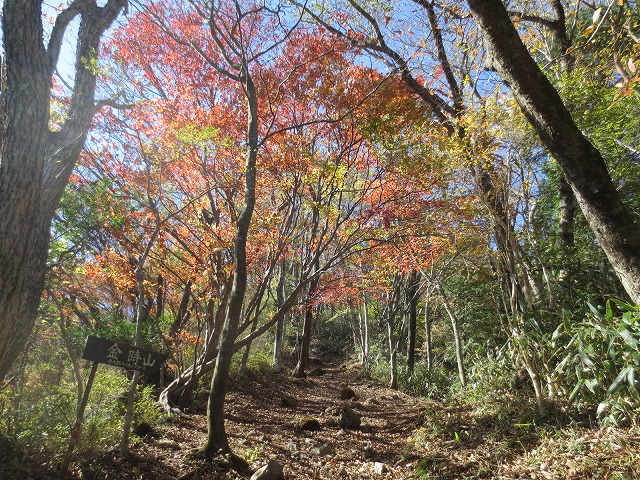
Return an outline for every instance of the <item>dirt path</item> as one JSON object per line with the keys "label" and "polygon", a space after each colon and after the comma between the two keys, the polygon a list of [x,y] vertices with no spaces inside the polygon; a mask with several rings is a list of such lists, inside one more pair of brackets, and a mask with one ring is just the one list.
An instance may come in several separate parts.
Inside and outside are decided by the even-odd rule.
{"label": "dirt path", "polygon": [[[250,478],[251,474],[272,459],[284,465],[285,479],[316,479],[331,480],[432,478],[442,480],[482,479],[489,480],[567,480],[640,479],[640,427],[602,429],[596,425],[561,422],[556,417],[538,418],[533,400],[518,394],[485,397],[484,403],[469,404],[452,398],[446,403],[427,402],[389,389],[380,383],[358,377],[359,369],[330,364],[322,366],[325,374],[298,381],[284,375],[252,374],[234,380],[227,398],[227,420],[225,424],[233,451],[249,462],[249,468],[239,473],[230,468],[228,458],[221,456],[207,463],[192,457],[205,443],[207,427],[204,408],[156,428],[155,435],[143,438],[131,446],[131,457],[120,459],[115,448],[93,454],[85,452],[72,464],[71,478],[78,480],[237,480]],[[3,480],[37,480],[70,479],[60,472],[42,470],[31,465],[17,476],[0,475]],[[362,418],[360,429],[340,429],[337,413],[349,406]],[[300,429],[300,420],[306,417],[316,418],[320,428],[316,432]],[[343,383],[353,389],[357,397],[345,400],[339,398]]]}
{"label": "dirt path", "polygon": [[[414,473],[418,457],[410,440],[413,430],[419,426],[424,403],[418,399],[389,389],[377,382],[356,379],[357,370],[338,366],[323,366],[324,374],[301,380],[295,380],[285,376],[246,377],[235,382],[228,396],[227,419],[226,426],[232,448],[237,454],[248,460],[252,472],[273,458],[285,466],[285,479],[406,479]],[[159,428],[157,437],[139,442],[132,450],[145,462],[137,467],[143,478],[153,479],[184,478],[215,478],[210,470],[206,472],[200,471],[186,458],[191,451],[202,446],[206,437],[206,419],[203,413],[197,413]],[[361,418],[362,424],[359,429],[340,429],[337,414],[343,406],[350,406]],[[316,418],[320,425],[319,431],[307,431],[300,428],[300,420],[306,417]],[[340,397],[342,384],[348,385],[356,394],[355,398],[342,401]],[[237,474],[229,472],[216,478],[235,478]],[[156,459],[150,465],[147,459]]]}

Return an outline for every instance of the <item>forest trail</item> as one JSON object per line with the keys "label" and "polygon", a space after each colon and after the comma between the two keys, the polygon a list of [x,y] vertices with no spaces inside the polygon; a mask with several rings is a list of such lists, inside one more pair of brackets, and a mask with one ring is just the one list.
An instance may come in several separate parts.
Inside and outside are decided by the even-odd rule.
{"label": "forest trail", "polygon": [[[411,439],[412,434],[420,425],[426,403],[419,399],[385,387],[380,382],[359,377],[359,369],[333,363],[329,365],[314,365],[317,371],[304,379],[296,379],[283,375],[250,373],[234,380],[227,397],[226,428],[233,452],[249,462],[249,472],[243,475],[233,471],[226,471],[219,461],[215,467],[203,468],[201,462],[190,461],[190,455],[205,444],[206,436],[206,412],[198,411],[156,428],[156,434],[142,439],[132,445],[133,462],[120,460],[114,454],[78,461],[76,476],[82,478],[141,478],[150,480],[231,478],[249,478],[252,472],[274,459],[283,465],[285,479],[405,479],[413,476],[419,456]],[[338,412],[346,405],[361,417],[361,427],[357,429],[340,429]],[[299,422],[306,418],[316,419],[321,427],[316,431],[302,430]],[[348,385],[356,395],[353,399],[341,399],[341,385]]]}
{"label": "forest trail", "polygon": [[[249,463],[249,467],[240,473],[232,469],[224,456],[205,463],[193,456],[205,443],[207,430],[204,398],[198,398],[199,409],[173,421],[157,426],[153,434],[132,443],[130,459],[120,459],[115,450],[94,455],[82,454],[72,466],[71,477],[75,479],[106,480],[174,480],[249,479],[254,472],[274,459],[284,466],[284,479],[363,480],[393,479],[397,480],[520,479],[535,480],[640,479],[636,455],[640,445],[640,433],[635,429],[603,429],[591,424],[567,426],[552,416],[546,421],[536,417],[533,400],[522,397],[487,398],[484,405],[476,408],[455,402],[439,403],[418,398],[388,388],[378,381],[363,377],[361,367],[355,364],[333,363],[312,366],[318,370],[304,379],[294,379],[287,375],[251,372],[233,379],[227,398],[226,427],[232,450]],[[340,429],[338,413],[347,406],[361,417],[361,427],[356,429]],[[300,428],[300,421],[306,418],[316,419],[320,428],[314,432]],[[354,390],[356,398],[340,399],[343,384]],[[53,477],[32,475],[28,478],[36,480]]]}

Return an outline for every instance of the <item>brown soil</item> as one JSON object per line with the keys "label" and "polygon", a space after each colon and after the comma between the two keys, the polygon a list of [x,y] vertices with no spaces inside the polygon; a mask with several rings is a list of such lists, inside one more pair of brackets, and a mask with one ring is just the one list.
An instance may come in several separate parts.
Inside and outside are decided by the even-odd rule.
{"label": "brown soil", "polygon": [[[387,388],[378,382],[359,378],[357,368],[323,365],[324,375],[298,380],[282,375],[264,375],[251,374],[235,381],[227,397],[226,428],[233,452],[249,462],[248,469],[242,473],[235,472],[224,457],[206,466],[193,454],[204,445],[206,437],[206,412],[194,413],[156,428],[156,435],[139,441],[131,446],[132,457],[125,462],[112,453],[95,458],[80,460],[74,467],[75,478],[111,479],[138,478],[151,480],[231,478],[249,478],[253,472],[273,458],[284,465],[285,479],[403,479],[412,477],[419,457],[411,438],[412,432],[420,426],[425,403],[419,399]],[[337,415],[343,406],[350,406],[362,419],[362,426],[354,431],[339,428]],[[318,419],[320,431],[307,431],[300,428],[300,420],[308,417]],[[355,391],[356,398],[340,400],[340,386],[345,383]],[[384,473],[374,473],[375,462],[383,464]]]}

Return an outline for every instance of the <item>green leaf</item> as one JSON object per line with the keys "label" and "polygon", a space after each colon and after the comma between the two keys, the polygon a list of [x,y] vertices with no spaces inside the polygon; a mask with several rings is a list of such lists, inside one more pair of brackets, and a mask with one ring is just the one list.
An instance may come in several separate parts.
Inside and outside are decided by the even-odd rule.
{"label": "green leaf", "polygon": [[612,305],[612,302],[608,301],[606,303],[606,317],[609,319],[613,318],[614,316]]}
{"label": "green leaf", "polygon": [[638,306],[632,305],[615,298],[611,298],[609,301],[614,303],[621,309],[625,311],[632,312],[639,311],[639,310]]}
{"label": "green leaf", "polygon": [[582,386],[584,385],[585,381],[584,379],[580,379],[572,391],[568,400],[567,408],[568,407],[570,407],[578,396]]}
{"label": "green leaf", "polygon": [[596,307],[590,303],[587,303],[588,308],[589,308],[594,315],[599,316],[600,316],[600,313]]}
{"label": "green leaf", "polygon": [[637,402],[640,401],[640,394],[636,386],[637,381],[636,378],[636,371],[634,367],[629,367],[629,371],[627,376],[627,380],[630,386],[630,392],[632,396]]}
{"label": "green leaf", "polygon": [[584,382],[586,387],[593,393],[596,393],[596,388],[600,383],[597,379],[593,378],[594,379],[589,379]]}
{"label": "green leaf", "polygon": [[586,352],[582,351],[579,354],[580,358],[584,365],[588,367],[592,367],[595,366],[594,362],[587,356]]}
{"label": "green leaf", "polygon": [[624,329],[619,331],[620,336],[624,339],[625,343],[634,349],[638,349],[638,342],[630,331],[626,329]]}
{"label": "green leaf", "polygon": [[629,369],[631,369],[634,367],[627,366],[620,371],[617,376],[613,382],[609,387],[607,391],[608,394],[612,394],[620,389],[629,372]]}

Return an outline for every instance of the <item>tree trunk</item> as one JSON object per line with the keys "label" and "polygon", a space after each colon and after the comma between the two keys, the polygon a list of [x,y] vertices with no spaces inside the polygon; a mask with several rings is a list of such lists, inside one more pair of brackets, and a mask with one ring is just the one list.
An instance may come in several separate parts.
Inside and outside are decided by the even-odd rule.
{"label": "tree trunk", "polygon": [[464,366],[464,360],[461,335],[459,329],[459,324],[458,319],[450,304],[442,286],[438,283],[437,287],[442,299],[444,307],[450,318],[454,337],[456,357],[460,382],[464,388],[466,385],[466,376]]}
{"label": "tree trunk", "polygon": [[[567,260],[572,251],[574,244],[574,225],[576,206],[575,196],[561,171],[560,173],[559,186],[558,219],[559,237],[561,249],[566,255]],[[564,262],[560,269],[559,278],[562,281],[568,282],[571,276],[571,268]]]}
{"label": "tree trunk", "polygon": [[417,271],[412,271],[409,280],[409,285],[407,289],[407,302],[409,306],[408,338],[407,347],[407,370],[410,376],[412,375],[415,367],[415,353],[417,329],[417,312],[418,298],[419,276]]}
{"label": "tree trunk", "polygon": [[388,330],[390,354],[390,379],[389,388],[396,390],[398,389],[398,379],[397,356],[397,340],[394,335],[391,329],[391,325],[388,325]]}
{"label": "tree trunk", "polygon": [[[319,282],[319,276],[317,275],[320,260],[317,252],[311,250],[310,254],[315,256],[313,262],[313,277],[310,283],[305,308],[305,316],[303,326],[303,332],[301,340],[298,362],[291,375],[295,378],[301,378],[306,375],[305,370],[308,364],[312,330],[313,314],[314,308],[313,304],[314,298]],[[319,219],[320,213],[317,204],[314,203],[312,214],[311,238],[308,244],[312,245],[318,231]]]}
{"label": "tree trunk", "polygon": [[293,378],[301,378],[307,375],[305,371],[308,365],[310,350],[310,346],[312,337],[313,317],[314,311],[313,298],[319,282],[317,275],[311,282],[309,287],[305,309],[305,314],[298,361],[292,373]]}
{"label": "tree trunk", "polygon": [[365,298],[365,302],[363,306],[362,323],[363,341],[362,339],[363,347],[363,365],[368,373],[370,366],[369,343],[369,321],[368,308],[367,303]]}
{"label": "tree trunk", "polygon": [[492,65],[511,89],[522,110],[538,134],[542,142],[557,161],[574,193],[578,204],[626,291],[635,303],[640,302],[640,225],[623,204],[608,172],[602,155],[584,136],[574,122],[558,93],[542,72],[525,47],[511,21],[504,5],[500,0],[468,0],[468,4],[484,37]]}
{"label": "tree trunk", "polygon": [[399,340],[396,331],[396,318],[401,300],[402,278],[401,274],[396,274],[394,278],[389,300],[386,306],[383,314],[386,321],[387,326],[389,353],[390,381],[389,388],[394,389],[398,389],[397,351],[398,353]]}
{"label": "tree trunk", "polygon": [[247,282],[247,237],[255,204],[256,166],[258,143],[258,108],[257,96],[253,82],[245,64],[243,77],[248,106],[247,149],[245,179],[244,204],[237,220],[237,227],[234,245],[234,273],[233,282],[210,389],[207,413],[208,425],[207,441],[203,451],[206,457],[210,458],[220,451],[227,453],[231,452],[224,425],[224,406],[232,357],[235,350],[234,345],[246,290]]}
{"label": "tree trunk", "polygon": [[369,350],[369,328],[368,324],[369,322],[368,305],[367,301],[366,296],[363,291],[363,300],[362,313],[358,313],[358,319],[360,324],[362,357],[362,364],[368,373],[370,367]]}
{"label": "tree trunk", "polygon": [[[283,368],[283,356],[286,333],[286,317],[282,315],[282,318],[277,322],[274,342],[273,365],[273,370],[278,373],[282,372]],[[284,305],[285,299],[286,262],[284,260],[280,267],[280,275],[276,290],[278,308],[280,308]]]}
{"label": "tree trunk", "polygon": [[[244,374],[247,370],[247,366],[250,353],[251,349],[252,341],[250,341],[244,348],[243,356],[242,357],[239,368],[240,372]],[[251,325],[251,333],[253,334],[257,328],[259,316],[256,316],[253,321]]]}
{"label": "tree trunk", "polygon": [[56,66],[66,28],[75,17],[81,16],[77,40],[77,57],[90,58],[98,50],[102,34],[113,22],[125,4],[126,0],[109,0],[104,7],[98,7],[95,2],[76,2],[59,14],[53,27],[48,46],[44,47],[41,4],[40,0],[5,0],[2,16],[5,82],[1,93],[2,99],[2,157],[0,161],[0,279],[0,380],[6,376],[13,361],[23,349],[35,321],[44,282],[51,220],[85,141],[92,117],[97,109],[94,103],[96,76],[78,60],[72,97],[66,120],[55,133],[49,130],[52,73]]}
{"label": "tree trunk", "polygon": [[433,367],[433,359],[432,338],[431,325],[432,323],[430,314],[429,297],[430,295],[428,291],[425,295],[425,312],[424,316],[425,326],[425,347],[427,366],[427,368],[430,372]]}

